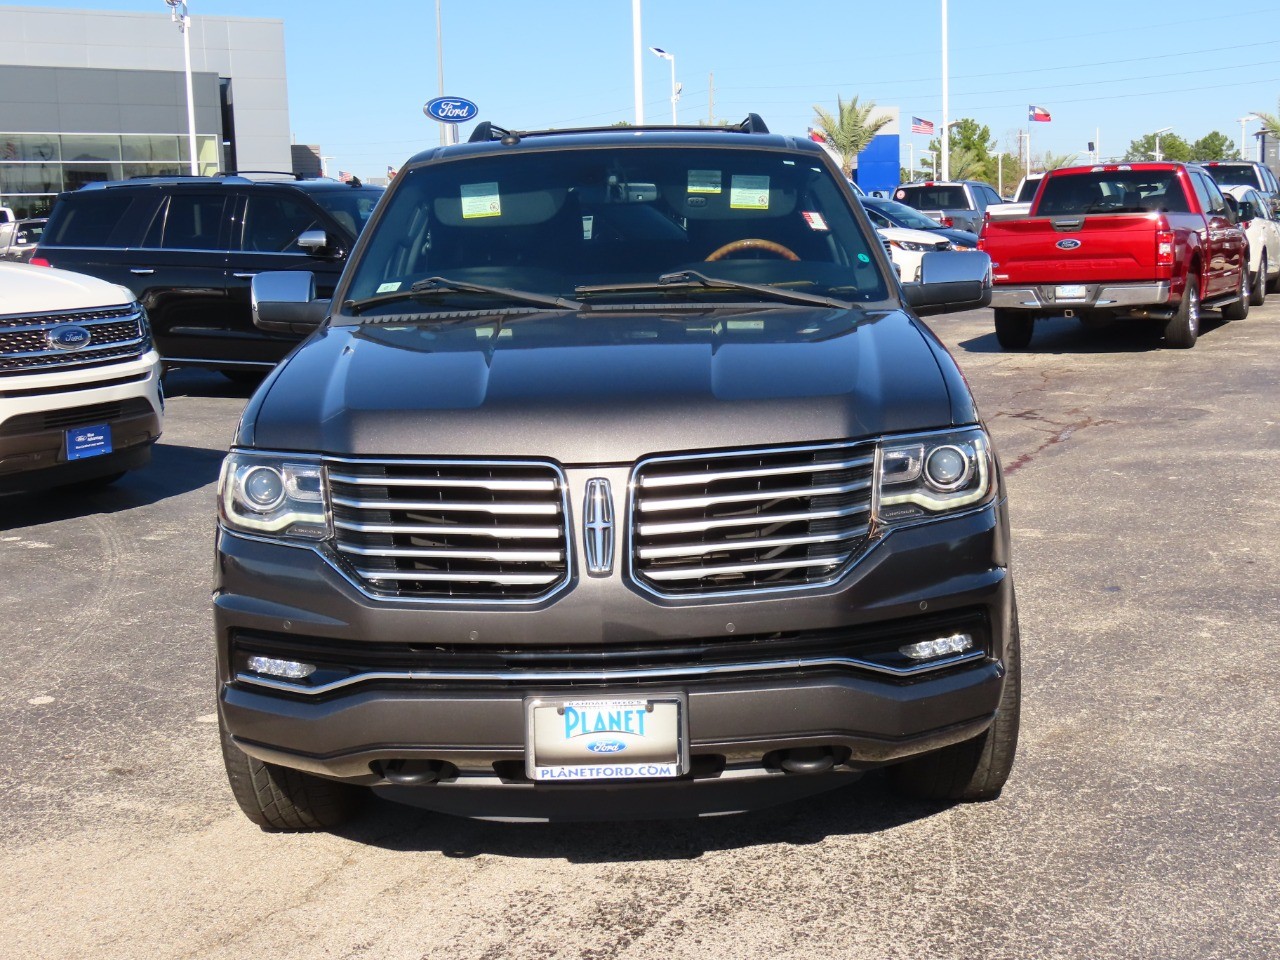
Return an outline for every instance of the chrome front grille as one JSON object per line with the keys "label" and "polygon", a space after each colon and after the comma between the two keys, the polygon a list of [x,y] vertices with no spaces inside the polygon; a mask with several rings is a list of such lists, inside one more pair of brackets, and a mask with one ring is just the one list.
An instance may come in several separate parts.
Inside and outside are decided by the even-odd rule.
{"label": "chrome front grille", "polygon": [[[132,305],[96,310],[17,316],[0,316],[0,373],[29,373],[52,369],[89,366],[139,357],[150,348],[149,339],[139,307]],[[91,335],[87,345],[74,350],[59,349],[50,345],[47,335],[53,328],[68,324],[82,327]]]}
{"label": "chrome front grille", "polygon": [[651,591],[669,596],[727,593],[816,585],[831,581],[864,544],[869,533],[875,446],[866,443],[821,445],[654,458],[640,462],[633,476],[630,561],[633,577]]}
{"label": "chrome front grille", "polygon": [[348,569],[368,593],[388,598],[530,602],[545,598],[567,583],[570,575],[565,481],[557,467],[545,462],[334,460],[327,464],[337,551]]}

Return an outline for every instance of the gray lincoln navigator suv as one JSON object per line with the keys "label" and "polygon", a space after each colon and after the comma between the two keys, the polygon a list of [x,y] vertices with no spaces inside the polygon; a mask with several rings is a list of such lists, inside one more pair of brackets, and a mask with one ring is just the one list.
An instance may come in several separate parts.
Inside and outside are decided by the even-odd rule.
{"label": "gray lincoln navigator suv", "polygon": [[215,605],[220,729],[228,774],[237,801],[253,822],[275,829],[331,828],[350,816],[366,788],[424,806],[479,815],[635,817],[743,809],[779,786],[824,789],[882,765],[905,794],[951,801],[996,797],[1012,766],[1019,718],[1018,636],[1003,482],[991,442],[954,360],[917,316],[983,305],[990,299],[989,262],[983,253],[926,254],[921,283],[901,285],[849,185],[815,143],[768,133],[755,115],[733,128],[511,132],[482,122],[469,143],[424,151],[403,167],[354,249],[332,300],[317,300],[309,273],[260,274],[253,287],[256,324],[312,335],[266,379],[248,404],[220,476]]}

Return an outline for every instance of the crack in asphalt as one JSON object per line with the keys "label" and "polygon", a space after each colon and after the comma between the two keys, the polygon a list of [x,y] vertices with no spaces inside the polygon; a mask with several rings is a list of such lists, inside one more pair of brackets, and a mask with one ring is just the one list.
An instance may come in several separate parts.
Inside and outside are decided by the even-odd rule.
{"label": "crack in asphalt", "polygon": [[[1049,448],[1063,443],[1081,430],[1093,427],[1118,424],[1122,421],[1089,415],[1067,423],[1043,417],[1036,409],[1010,413],[998,412],[991,419],[1003,417],[1041,424],[1050,429],[1050,436],[1036,448],[1020,455],[1003,467],[1005,475],[1011,475],[1033,461]],[[1083,412],[1079,407],[1065,412],[1067,416],[1077,415]],[[1034,429],[1045,429],[1038,426]]]}

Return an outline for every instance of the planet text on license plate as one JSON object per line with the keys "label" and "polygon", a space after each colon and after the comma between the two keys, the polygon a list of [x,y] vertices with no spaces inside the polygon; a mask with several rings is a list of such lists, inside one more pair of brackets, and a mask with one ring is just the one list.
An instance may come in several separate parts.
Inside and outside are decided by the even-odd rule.
{"label": "planet text on license plate", "polygon": [[666,778],[682,776],[687,767],[684,697],[679,694],[664,694],[630,698],[604,697],[597,699],[533,698],[526,700],[526,772],[535,782],[559,782]]}

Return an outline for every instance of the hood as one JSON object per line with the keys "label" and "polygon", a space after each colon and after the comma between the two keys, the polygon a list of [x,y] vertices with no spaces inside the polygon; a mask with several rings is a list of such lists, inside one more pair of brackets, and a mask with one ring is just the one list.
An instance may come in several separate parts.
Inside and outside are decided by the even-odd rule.
{"label": "hood", "polygon": [[126,305],[134,302],[134,295],[122,287],[88,276],[64,270],[8,262],[0,264],[0,315],[26,315],[36,313],[79,310]]}
{"label": "hood", "polygon": [[894,241],[916,243],[931,247],[948,239],[930,231],[918,230],[909,228],[893,227],[879,227],[878,232],[887,239]]}
{"label": "hood", "polygon": [[941,364],[951,364],[904,312],[793,308],[699,315],[588,313],[517,317],[496,331],[493,325],[328,326],[302,345],[264,384],[247,408],[238,443],[263,449],[315,451],[339,455],[550,457],[565,465],[627,463],[656,452],[868,437],[952,425],[952,402]]}

